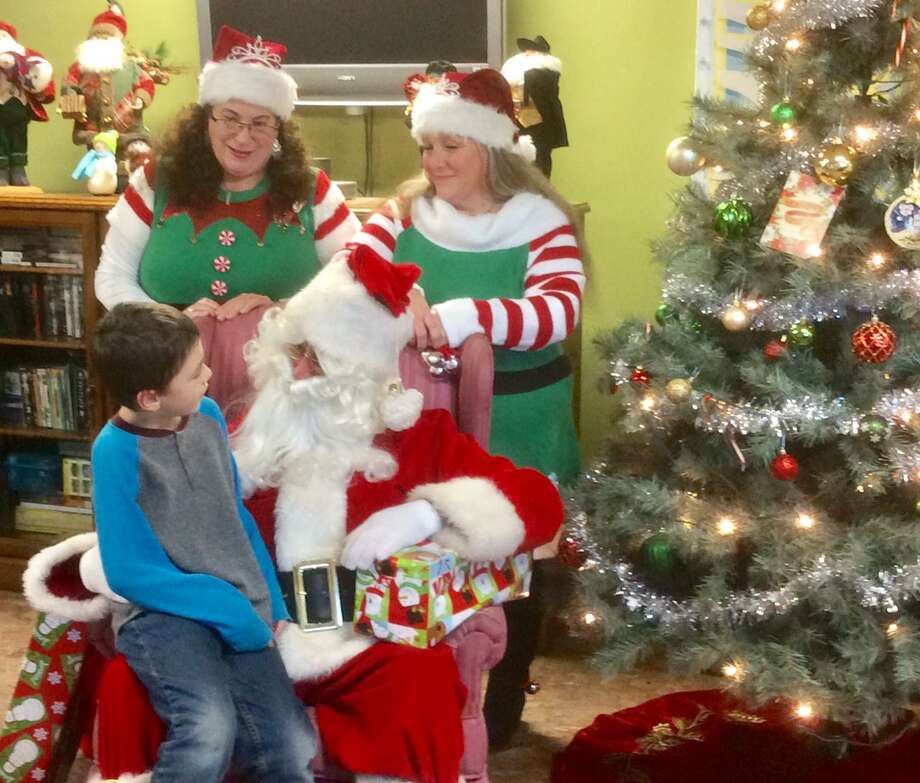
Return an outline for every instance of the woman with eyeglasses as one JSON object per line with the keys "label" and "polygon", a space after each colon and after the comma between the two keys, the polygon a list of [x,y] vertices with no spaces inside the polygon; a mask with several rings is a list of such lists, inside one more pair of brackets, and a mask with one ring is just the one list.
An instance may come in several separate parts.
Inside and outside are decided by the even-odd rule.
{"label": "woman with eyeglasses", "polygon": [[252,333],[263,310],[300,290],[361,226],[345,205],[342,193],[323,171],[311,170],[297,124],[292,119],[297,85],[280,67],[286,47],[223,26],[217,35],[212,61],[206,64],[199,78],[199,102],[183,110],[165,134],[152,161],[134,173],[129,186],[108,216],[109,227],[95,279],[96,296],[107,309],[126,301],[152,301],[174,305],[198,321],[205,344],[216,325],[232,320],[238,333],[224,369],[215,356],[209,362],[215,370],[210,394],[223,406],[239,393],[240,373],[246,378],[239,350]]}

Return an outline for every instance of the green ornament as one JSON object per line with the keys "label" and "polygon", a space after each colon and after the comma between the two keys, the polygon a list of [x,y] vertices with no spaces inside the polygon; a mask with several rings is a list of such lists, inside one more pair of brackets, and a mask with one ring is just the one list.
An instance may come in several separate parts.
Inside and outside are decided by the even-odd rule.
{"label": "green ornament", "polygon": [[753,220],[753,214],[749,204],[741,199],[733,198],[718,204],[715,209],[715,216],[714,229],[722,236],[728,239],[738,239],[746,234]]}
{"label": "green ornament", "polygon": [[795,347],[808,347],[813,343],[814,337],[814,327],[810,322],[803,320],[791,326],[788,332],[788,342]]}
{"label": "green ornament", "polygon": [[870,444],[878,444],[887,439],[890,434],[890,428],[889,423],[884,417],[874,414],[867,414],[860,419],[859,426],[859,432]]}
{"label": "green ornament", "polygon": [[678,316],[677,309],[667,303],[663,303],[657,307],[655,313],[655,319],[658,324],[663,326],[667,322],[676,320]]}
{"label": "green ornament", "polygon": [[702,334],[703,330],[703,324],[700,320],[696,319],[690,319],[687,325],[690,331],[695,334],[698,335]]}
{"label": "green ornament", "polygon": [[796,120],[796,109],[788,102],[784,100],[773,105],[770,110],[770,118],[773,123],[784,127],[792,125]]}
{"label": "green ornament", "polygon": [[660,532],[649,537],[642,545],[642,559],[645,565],[653,571],[659,574],[667,574],[671,572],[674,566],[674,554],[666,533]]}

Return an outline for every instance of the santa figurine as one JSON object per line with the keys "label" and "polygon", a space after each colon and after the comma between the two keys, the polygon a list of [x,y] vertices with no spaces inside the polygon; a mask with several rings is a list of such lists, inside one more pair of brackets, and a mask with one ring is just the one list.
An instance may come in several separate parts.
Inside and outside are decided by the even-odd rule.
{"label": "santa figurine", "polygon": [[19,44],[16,28],[0,20],[0,186],[26,186],[30,184],[26,174],[28,159],[27,131],[29,122],[33,120],[47,122],[48,116],[43,106],[55,99],[55,88],[52,76],[52,65],[38,53]]}
{"label": "santa figurine", "polygon": [[505,62],[500,71],[511,87],[522,135],[529,136],[535,148],[537,165],[547,178],[552,174],[552,149],[568,146],[568,139],[562,105],[559,96],[559,84],[562,66],[560,60],[550,53],[550,45],[541,34],[534,39],[518,38],[517,45],[520,51]]}
{"label": "santa figurine", "polygon": [[149,141],[149,132],[143,123],[143,111],[154,101],[155,81],[136,59],[127,56],[124,39],[127,31],[126,19],[117,3],[111,3],[109,9],[93,18],[87,39],[76,48],[77,60],[71,65],[63,82],[61,110],[63,116],[74,121],[72,143],[91,149],[96,133],[114,130],[119,134],[116,155],[118,164],[119,190],[123,190],[128,177],[127,147],[136,140]]}

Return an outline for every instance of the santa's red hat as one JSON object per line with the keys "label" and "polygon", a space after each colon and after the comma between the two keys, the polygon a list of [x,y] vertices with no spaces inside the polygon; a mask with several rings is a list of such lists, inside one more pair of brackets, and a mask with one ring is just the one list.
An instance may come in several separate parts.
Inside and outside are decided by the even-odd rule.
{"label": "santa's red hat", "polygon": [[293,111],[297,93],[296,82],[280,68],[287,50],[283,44],[263,40],[260,36],[254,38],[227,26],[222,26],[217,35],[211,61],[205,65],[199,77],[199,104],[212,106],[231,100],[238,100],[266,108],[283,120],[289,119]]}
{"label": "santa's red hat", "polygon": [[127,29],[127,25],[125,17],[113,7],[108,10],[97,15],[93,20],[89,30],[89,38],[101,34],[116,35],[122,38],[126,35]]}
{"label": "santa's red hat", "polygon": [[291,298],[275,319],[288,344],[310,343],[325,373],[343,367],[379,384],[392,384],[380,411],[384,424],[391,429],[403,429],[415,422],[421,410],[421,396],[416,392],[404,390],[399,386],[399,353],[413,336],[413,318],[408,309],[409,293],[420,274],[419,268],[410,264],[391,264],[368,246],[355,244],[324,267],[305,288]]}
{"label": "santa's red hat", "polygon": [[0,31],[4,31],[9,34],[10,37],[18,41],[18,37],[16,28],[12,25],[6,22],[0,21]]}
{"label": "santa's red hat", "polygon": [[404,85],[404,91],[412,106],[412,136],[418,141],[426,134],[443,133],[468,137],[490,147],[512,149],[517,139],[518,128],[514,118],[514,108],[510,87],[502,75],[494,69],[483,69],[472,73],[448,72],[433,81],[421,73],[410,77]]}

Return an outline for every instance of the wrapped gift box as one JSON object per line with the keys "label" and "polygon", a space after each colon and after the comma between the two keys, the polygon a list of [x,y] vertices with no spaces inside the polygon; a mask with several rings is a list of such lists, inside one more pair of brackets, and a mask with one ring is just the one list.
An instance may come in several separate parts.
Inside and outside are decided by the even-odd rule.
{"label": "wrapped gift box", "polygon": [[468,561],[431,542],[404,549],[386,560],[378,561],[371,570],[357,570],[355,625],[358,630],[388,641],[424,648],[433,646],[473,614],[483,608],[528,595],[531,576],[531,554],[523,553],[498,561]]}

